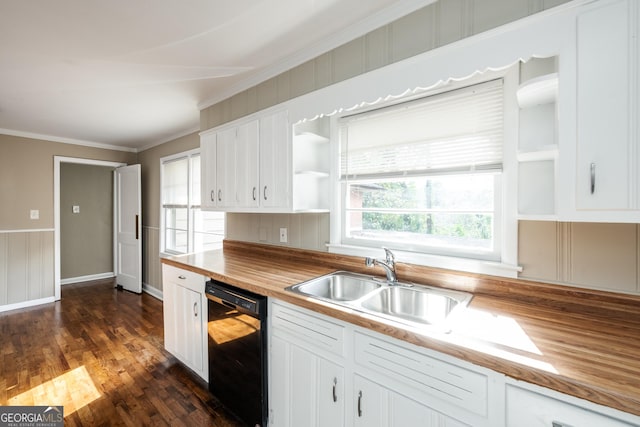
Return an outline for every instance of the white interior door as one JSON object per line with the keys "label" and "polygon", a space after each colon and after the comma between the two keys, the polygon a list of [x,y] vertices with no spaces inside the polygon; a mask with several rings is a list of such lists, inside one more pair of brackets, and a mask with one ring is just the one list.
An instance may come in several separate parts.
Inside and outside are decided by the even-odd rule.
{"label": "white interior door", "polygon": [[141,201],[141,165],[132,165],[116,168],[114,178],[115,203],[116,263],[116,276],[117,284],[130,291],[137,293],[142,293],[142,276]]}

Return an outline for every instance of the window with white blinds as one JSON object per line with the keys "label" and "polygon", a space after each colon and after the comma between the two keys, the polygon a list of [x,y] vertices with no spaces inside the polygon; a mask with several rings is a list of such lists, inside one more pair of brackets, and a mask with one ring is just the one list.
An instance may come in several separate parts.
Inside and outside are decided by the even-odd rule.
{"label": "window with white blinds", "polygon": [[345,118],[341,122],[341,139],[343,146],[341,157],[341,179],[345,179],[434,174],[453,172],[485,170],[500,170],[502,163],[503,129],[503,97],[502,80],[496,80],[413,101]]}
{"label": "window with white blinds", "polygon": [[188,152],[161,159],[162,237],[163,241],[162,250],[167,253],[173,253],[178,254],[219,248],[224,237],[224,213],[205,211],[200,210],[200,182],[201,178],[200,163],[200,154],[196,152]]}
{"label": "window with white blinds", "polygon": [[502,160],[504,137],[504,106],[503,79],[498,79],[339,119],[340,141],[340,168],[342,245],[386,247],[417,252],[492,260],[500,260]]}

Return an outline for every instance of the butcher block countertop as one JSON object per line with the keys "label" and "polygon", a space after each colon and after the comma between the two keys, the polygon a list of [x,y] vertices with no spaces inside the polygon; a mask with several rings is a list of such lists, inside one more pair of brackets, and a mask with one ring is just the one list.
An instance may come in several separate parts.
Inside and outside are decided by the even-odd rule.
{"label": "butcher block countertop", "polygon": [[400,281],[471,292],[474,296],[469,306],[456,321],[451,332],[447,334],[404,327],[286,291],[286,287],[338,270],[345,270],[368,274],[384,275],[382,268],[365,268],[364,258],[225,240],[224,249],[162,259],[163,263],[192,271],[268,297],[272,297],[421,346],[438,351],[521,380],[640,416],[640,297],[513,279],[450,271],[399,263],[395,264]]}

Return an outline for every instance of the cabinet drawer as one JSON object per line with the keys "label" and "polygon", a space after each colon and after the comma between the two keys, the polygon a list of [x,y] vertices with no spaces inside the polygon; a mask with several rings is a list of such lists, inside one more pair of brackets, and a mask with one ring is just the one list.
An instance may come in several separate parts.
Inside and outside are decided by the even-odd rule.
{"label": "cabinet drawer", "polygon": [[344,340],[345,328],[342,326],[305,311],[284,306],[274,302],[271,307],[271,312],[272,332],[274,335],[305,342],[308,349],[312,347],[340,356],[344,356]]}
{"label": "cabinet drawer", "polygon": [[386,375],[390,381],[398,382],[398,390],[405,389],[404,394],[416,396],[422,395],[425,401],[431,401],[430,397],[434,397],[448,404],[452,404],[483,417],[488,416],[488,379],[486,375],[463,368],[431,357],[403,345],[397,345],[378,339],[374,337],[356,332],[355,339],[355,358],[358,365],[368,368],[382,375]]}
{"label": "cabinet drawer", "polygon": [[163,281],[169,281],[199,293],[204,293],[204,288],[206,280],[205,276],[193,272],[168,265],[164,264],[162,266]]}
{"label": "cabinet drawer", "polygon": [[543,395],[507,384],[506,393],[506,427],[513,427],[617,427],[630,427],[638,424],[628,424],[619,420]]}

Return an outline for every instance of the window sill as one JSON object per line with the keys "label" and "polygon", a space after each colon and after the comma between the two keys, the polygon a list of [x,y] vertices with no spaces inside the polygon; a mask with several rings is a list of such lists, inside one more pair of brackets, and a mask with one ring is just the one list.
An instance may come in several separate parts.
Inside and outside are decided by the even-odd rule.
{"label": "window sill", "polygon": [[[517,278],[518,273],[522,271],[522,267],[514,265],[497,262],[428,254],[396,250],[392,250],[396,257],[396,261],[406,263],[430,267],[482,274],[513,278]],[[337,254],[366,257],[371,256],[375,257],[384,255],[381,249],[367,247],[331,244],[327,244],[328,252]]]}

